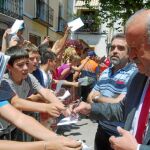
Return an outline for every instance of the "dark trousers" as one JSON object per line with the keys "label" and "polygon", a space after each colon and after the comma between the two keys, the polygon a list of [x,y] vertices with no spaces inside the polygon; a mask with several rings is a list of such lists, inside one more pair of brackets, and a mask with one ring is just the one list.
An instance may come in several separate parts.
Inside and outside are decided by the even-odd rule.
{"label": "dark trousers", "polygon": [[109,140],[110,136],[106,131],[99,126],[98,127],[95,137],[95,146],[94,144],[95,150],[112,150],[112,148],[111,148]]}

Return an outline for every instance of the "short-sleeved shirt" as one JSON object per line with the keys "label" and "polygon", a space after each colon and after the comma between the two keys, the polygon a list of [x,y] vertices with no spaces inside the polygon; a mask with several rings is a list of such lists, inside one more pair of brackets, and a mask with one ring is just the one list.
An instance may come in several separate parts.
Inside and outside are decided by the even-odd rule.
{"label": "short-sleeved shirt", "polygon": [[0,101],[4,100],[5,99],[10,100],[13,96],[17,94],[20,98],[26,99],[29,96],[39,91],[42,87],[35,77],[31,74],[29,74],[25,80],[24,79],[20,85],[15,84],[11,78],[10,73],[9,75],[8,73],[4,75],[2,81],[1,80],[0,93]]}
{"label": "short-sleeved shirt", "polygon": [[[127,89],[130,78],[132,78],[132,75],[136,73],[134,72],[137,72],[137,67],[133,64],[129,63],[128,65],[123,68],[119,70],[113,74],[112,71],[112,69],[114,68],[110,67],[103,71],[96,84],[93,89],[93,91],[99,91],[104,97],[108,97],[115,98],[119,95],[121,94],[125,94],[127,93]],[[115,134],[117,134],[116,127],[119,126],[124,126],[124,123],[120,122],[115,122],[103,121],[99,121],[99,125],[100,124],[102,128],[104,128],[107,133],[112,135],[112,133]]]}
{"label": "short-sleeved shirt", "polygon": [[[71,68],[69,64],[63,64],[57,68],[58,74],[60,77],[62,73],[65,69],[70,69],[71,72],[71,69]],[[66,79],[69,75],[71,73],[70,71],[69,73],[65,75],[63,79]]]}
{"label": "short-sleeved shirt", "polygon": [[52,76],[50,72],[46,73],[44,70],[40,69],[42,74],[43,78],[44,87],[46,88],[50,88],[51,87],[52,77]]}
{"label": "short-sleeved shirt", "polygon": [[[89,60],[84,66],[81,72],[81,77],[85,77],[86,76],[91,77],[96,79],[97,76],[95,75],[99,72],[97,70],[98,64],[93,60]],[[85,59],[80,62],[82,63],[86,60]]]}
{"label": "short-sleeved shirt", "polygon": [[32,72],[32,74],[39,82],[43,87],[45,87],[44,82],[43,75],[40,69],[41,68],[37,68],[36,70]]}
{"label": "short-sleeved shirt", "polygon": [[10,103],[6,100],[2,100],[4,101],[0,101],[0,108]]}

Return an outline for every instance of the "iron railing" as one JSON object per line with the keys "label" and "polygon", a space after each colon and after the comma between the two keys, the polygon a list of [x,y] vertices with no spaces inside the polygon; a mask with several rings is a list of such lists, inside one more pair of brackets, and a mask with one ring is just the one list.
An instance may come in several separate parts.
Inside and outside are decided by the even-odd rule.
{"label": "iron railing", "polygon": [[54,11],[48,4],[43,1],[45,0],[38,0],[36,1],[37,5],[36,17],[42,21],[43,21],[47,24],[51,26],[53,26],[53,23]]}
{"label": "iron railing", "polygon": [[23,0],[0,0],[0,13],[4,14],[11,17],[18,19],[22,19],[23,17]]}

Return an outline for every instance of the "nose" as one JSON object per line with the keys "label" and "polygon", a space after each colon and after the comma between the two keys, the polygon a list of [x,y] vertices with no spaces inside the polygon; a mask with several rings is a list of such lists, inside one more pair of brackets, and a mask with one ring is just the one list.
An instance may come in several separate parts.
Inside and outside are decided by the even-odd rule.
{"label": "nose", "polygon": [[28,70],[28,66],[29,65],[25,64],[24,63],[23,70]]}
{"label": "nose", "polygon": [[36,58],[34,58],[34,63],[37,63],[38,61],[38,59]]}
{"label": "nose", "polygon": [[118,48],[119,47],[115,46],[112,52],[114,53],[118,53]]}

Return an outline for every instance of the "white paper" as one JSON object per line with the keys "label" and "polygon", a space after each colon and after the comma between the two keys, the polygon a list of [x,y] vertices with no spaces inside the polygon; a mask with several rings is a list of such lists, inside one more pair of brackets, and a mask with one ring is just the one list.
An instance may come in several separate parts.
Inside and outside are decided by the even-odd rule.
{"label": "white paper", "polygon": [[80,143],[82,143],[82,150],[92,150],[92,148],[86,145],[83,141],[79,140]]}
{"label": "white paper", "polygon": [[78,122],[79,115],[77,114],[71,114],[71,115],[62,119],[58,122],[57,126],[66,125],[74,124]]}
{"label": "white paper", "polygon": [[73,32],[82,27],[84,24],[81,19],[82,18],[78,18],[68,23],[68,26],[71,27],[72,27],[71,30]]}
{"label": "white paper", "polygon": [[11,56],[5,55],[4,54],[0,52],[0,81],[2,79],[3,75],[5,72],[8,61],[10,57]]}
{"label": "white paper", "polygon": [[18,32],[18,31],[23,24],[24,22],[24,20],[20,20],[16,19],[13,25],[12,25],[10,34],[14,34],[14,33]]}
{"label": "white paper", "polygon": [[62,119],[58,122],[57,126],[67,125],[74,124],[78,122],[78,117],[74,117],[71,116],[67,117],[66,117]]}
{"label": "white paper", "polygon": [[65,91],[64,95],[59,97],[58,98],[62,100],[64,100],[70,96],[71,95],[69,91],[67,91],[69,90]]}

